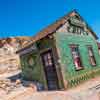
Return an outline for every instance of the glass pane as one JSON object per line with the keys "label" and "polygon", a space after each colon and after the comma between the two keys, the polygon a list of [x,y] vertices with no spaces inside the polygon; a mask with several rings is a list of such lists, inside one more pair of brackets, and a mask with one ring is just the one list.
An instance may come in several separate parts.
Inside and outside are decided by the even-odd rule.
{"label": "glass pane", "polygon": [[48,64],[51,65],[52,65],[52,60],[48,60]]}
{"label": "glass pane", "polygon": [[44,55],[44,60],[47,61],[47,55]]}
{"label": "glass pane", "polygon": [[48,58],[47,54],[45,55],[44,56],[44,60],[45,66],[48,66]]}
{"label": "glass pane", "polygon": [[49,52],[48,55],[48,59],[51,59],[51,56]]}

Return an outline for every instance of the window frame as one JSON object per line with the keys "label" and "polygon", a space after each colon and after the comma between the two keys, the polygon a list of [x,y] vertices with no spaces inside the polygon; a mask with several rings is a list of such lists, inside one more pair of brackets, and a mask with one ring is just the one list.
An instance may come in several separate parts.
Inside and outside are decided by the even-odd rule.
{"label": "window frame", "polygon": [[[72,57],[74,66],[76,71],[79,71],[84,69],[81,57],[79,49],[79,45],[75,44],[71,44],[69,45]],[[81,66],[77,66],[80,68],[77,68],[74,61],[74,57],[72,51],[72,49],[73,47],[77,47],[78,51],[78,55],[80,60]]]}
{"label": "window frame", "polygon": [[[96,59],[95,59],[95,55],[94,54],[93,48],[92,45],[87,45],[87,49],[88,49],[89,64],[90,63],[90,65],[94,66],[95,67],[96,66]],[[94,61],[95,62],[95,65],[92,64],[92,62],[91,62],[91,57]],[[92,50],[92,56],[89,54],[89,49]],[[92,57],[93,57],[93,58]]]}
{"label": "window frame", "polygon": [[51,57],[50,53],[46,54],[44,56],[44,63],[46,66],[50,66],[53,65],[52,59],[52,55]]}

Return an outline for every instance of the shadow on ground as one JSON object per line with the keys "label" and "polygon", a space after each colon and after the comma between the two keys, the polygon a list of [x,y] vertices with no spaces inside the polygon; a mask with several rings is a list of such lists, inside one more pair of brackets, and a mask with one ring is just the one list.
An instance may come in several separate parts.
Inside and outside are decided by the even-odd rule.
{"label": "shadow on ground", "polygon": [[20,80],[20,84],[25,87],[27,87],[31,86],[32,88],[32,86],[37,88],[37,91],[44,91],[45,90],[43,85],[37,81],[32,81],[26,80],[22,78],[21,72],[17,74],[6,78],[9,79],[10,79],[11,82],[16,82],[16,80]]}

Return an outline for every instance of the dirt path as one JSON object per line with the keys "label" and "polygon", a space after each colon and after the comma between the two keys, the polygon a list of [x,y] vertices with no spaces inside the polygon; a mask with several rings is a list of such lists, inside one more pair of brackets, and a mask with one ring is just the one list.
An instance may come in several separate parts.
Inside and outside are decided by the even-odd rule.
{"label": "dirt path", "polygon": [[42,92],[35,92],[30,88],[29,88],[25,91],[21,93],[18,94],[6,99],[7,100],[100,100],[100,77],[99,77],[92,79],[77,87],[66,91],[60,91],[46,92],[48,91]]}
{"label": "dirt path", "polygon": [[76,94],[71,94],[66,92],[62,92],[56,91],[54,92],[43,92],[41,93],[37,92],[39,93],[30,94],[30,92],[25,92],[12,98],[6,100],[100,100],[98,96],[98,94],[96,94],[88,96],[80,96]]}
{"label": "dirt path", "polygon": [[17,94],[13,96],[10,96],[6,99],[9,100],[17,100],[15,99],[19,100],[21,96],[21,99],[26,97],[28,94],[29,96],[33,94],[33,92],[34,92],[32,88],[27,88],[27,89],[20,93],[17,93]]}
{"label": "dirt path", "polygon": [[[90,80],[69,90],[63,91],[54,91],[50,92],[46,91],[42,92],[37,92],[33,90],[34,89],[28,87],[28,88],[23,86],[23,85],[20,87],[15,89],[15,90],[8,94],[4,94],[6,93],[2,90],[0,90],[0,100],[100,100],[100,77],[96,77],[96,78]],[[16,75],[17,74],[21,72],[19,71],[11,73],[6,73],[2,75],[0,75],[0,78],[5,78]]]}

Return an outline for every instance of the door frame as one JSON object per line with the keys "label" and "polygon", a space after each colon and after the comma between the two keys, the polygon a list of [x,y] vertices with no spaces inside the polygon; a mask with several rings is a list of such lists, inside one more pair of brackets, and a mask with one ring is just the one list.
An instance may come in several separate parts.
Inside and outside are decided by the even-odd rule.
{"label": "door frame", "polygon": [[56,67],[54,59],[53,49],[49,48],[47,49],[46,49],[41,52],[40,51],[40,55],[43,67],[44,76],[45,76],[46,83],[47,87],[46,85],[48,91],[49,89],[48,90],[48,85],[47,76],[45,70],[45,66],[42,56],[44,54],[47,52],[50,52],[52,54],[52,58],[55,69],[56,74],[57,78],[57,85],[58,85],[57,89],[61,88],[59,86],[59,80]]}

